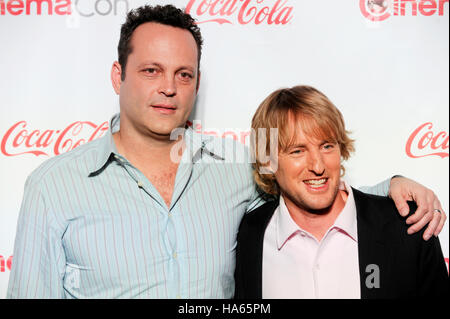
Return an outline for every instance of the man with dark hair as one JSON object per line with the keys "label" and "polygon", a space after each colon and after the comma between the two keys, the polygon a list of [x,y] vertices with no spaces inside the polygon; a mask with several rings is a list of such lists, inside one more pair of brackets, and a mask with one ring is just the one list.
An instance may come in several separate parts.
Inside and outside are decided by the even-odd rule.
{"label": "man with dark hair", "polygon": [[[130,12],[122,29],[119,47],[119,60],[112,65],[111,80],[120,102],[120,112],[111,119],[109,132],[103,137],[47,161],[31,174],[27,180],[19,219],[8,293],[8,298],[232,298],[234,290],[234,251],[238,226],[244,213],[259,202],[258,192],[252,178],[249,162],[233,163],[234,152],[245,153],[247,149],[231,141],[207,137],[184,128],[192,110],[199,87],[202,37],[192,18],[181,10],[168,6],[145,6]],[[441,218],[430,210],[430,206],[440,204],[433,193],[422,186],[404,178],[396,178],[381,185],[382,194],[387,195],[389,186],[391,194],[413,194],[422,202],[422,211],[415,215],[415,227],[420,229],[430,222],[427,230],[431,235],[439,230]],[[399,195],[398,205],[405,205],[405,198]]]}
{"label": "man with dark hair", "polygon": [[141,24],[150,22],[154,22],[179,28],[187,30],[191,33],[197,45],[198,61],[198,70],[199,72],[203,40],[199,27],[195,24],[195,20],[190,15],[183,13],[181,9],[176,8],[170,5],[165,6],[155,6],[154,8],[147,6],[140,7],[132,11],[128,14],[126,22],[122,25],[120,38],[118,48],[118,61],[123,70],[121,81],[125,80],[125,72],[128,56],[133,51],[130,43],[133,32]]}

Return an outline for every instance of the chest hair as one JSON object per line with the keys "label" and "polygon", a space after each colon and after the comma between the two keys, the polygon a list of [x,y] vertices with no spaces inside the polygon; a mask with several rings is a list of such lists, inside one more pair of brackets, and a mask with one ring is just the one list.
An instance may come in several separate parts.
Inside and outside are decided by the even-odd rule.
{"label": "chest hair", "polygon": [[177,170],[177,166],[168,168],[166,168],[163,170],[147,172],[146,176],[159,193],[168,207],[170,207],[171,200],[174,188],[175,181]]}

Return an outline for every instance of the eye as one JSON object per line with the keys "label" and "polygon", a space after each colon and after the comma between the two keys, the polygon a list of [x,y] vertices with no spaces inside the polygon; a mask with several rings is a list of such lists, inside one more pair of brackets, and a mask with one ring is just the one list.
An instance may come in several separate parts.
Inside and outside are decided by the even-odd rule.
{"label": "eye", "polygon": [[148,75],[153,75],[157,74],[158,70],[159,69],[153,68],[147,68],[143,70],[144,73]]}
{"label": "eye", "polygon": [[302,153],[304,151],[300,149],[294,149],[290,151],[289,154],[292,155],[298,155]]}
{"label": "eye", "polygon": [[328,150],[333,150],[335,148],[335,144],[329,143],[325,144],[323,146],[324,149],[330,151]]}
{"label": "eye", "polygon": [[179,73],[179,78],[180,76],[181,80],[186,81],[190,81],[194,76],[190,72],[186,72],[184,71]]}

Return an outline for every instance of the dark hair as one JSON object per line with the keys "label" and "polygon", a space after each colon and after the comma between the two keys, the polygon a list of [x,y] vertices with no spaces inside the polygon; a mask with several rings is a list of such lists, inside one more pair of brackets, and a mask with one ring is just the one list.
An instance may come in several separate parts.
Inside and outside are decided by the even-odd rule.
{"label": "dark hair", "polygon": [[203,41],[199,27],[196,24],[194,19],[188,14],[172,5],[167,5],[163,6],[159,5],[155,6],[145,5],[130,11],[127,15],[126,22],[122,25],[120,38],[118,46],[118,61],[122,68],[122,80],[125,80],[125,70],[129,54],[132,52],[132,48],[130,44],[131,37],[135,29],[140,25],[149,22],[153,22],[171,26],[187,30],[192,34],[196,42],[198,51],[198,68],[200,68],[201,49]]}

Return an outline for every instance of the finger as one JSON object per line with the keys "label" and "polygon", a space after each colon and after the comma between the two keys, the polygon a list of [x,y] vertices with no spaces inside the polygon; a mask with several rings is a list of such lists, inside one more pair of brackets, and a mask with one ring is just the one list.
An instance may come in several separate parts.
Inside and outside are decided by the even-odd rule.
{"label": "finger", "polygon": [[435,197],[433,202],[432,205],[433,209],[437,209],[441,210],[441,212],[443,211],[442,208],[441,204],[438,198],[436,197]]}
{"label": "finger", "polygon": [[398,194],[391,194],[391,197],[394,202],[396,207],[398,211],[401,216],[406,217],[409,213],[409,205],[408,205],[406,200],[402,195]]}
{"label": "finger", "polygon": [[434,213],[430,212],[428,213],[427,213],[418,221],[408,228],[408,234],[410,234],[410,235],[415,233],[422,229],[432,218]]}
{"label": "finger", "polygon": [[434,211],[432,214],[432,218],[428,225],[428,226],[423,235],[423,239],[426,241],[429,240],[434,233],[437,228],[438,227],[441,220],[441,213]]}
{"label": "finger", "polygon": [[447,218],[445,214],[441,214],[441,216],[439,224],[436,229],[434,233],[434,236],[437,237],[438,237],[438,236],[441,232],[445,224],[445,222]]}
{"label": "finger", "polygon": [[428,206],[429,205],[423,204],[421,204],[417,203],[418,206],[414,214],[408,217],[408,218],[406,221],[407,224],[411,225],[416,223],[420,220],[429,212],[431,213],[431,211]]}
{"label": "finger", "polygon": [[440,216],[440,220],[439,224],[434,233],[434,236],[438,236],[442,230],[444,226],[445,222],[447,218],[446,214],[442,208],[443,207],[439,206],[440,212],[441,210]]}

